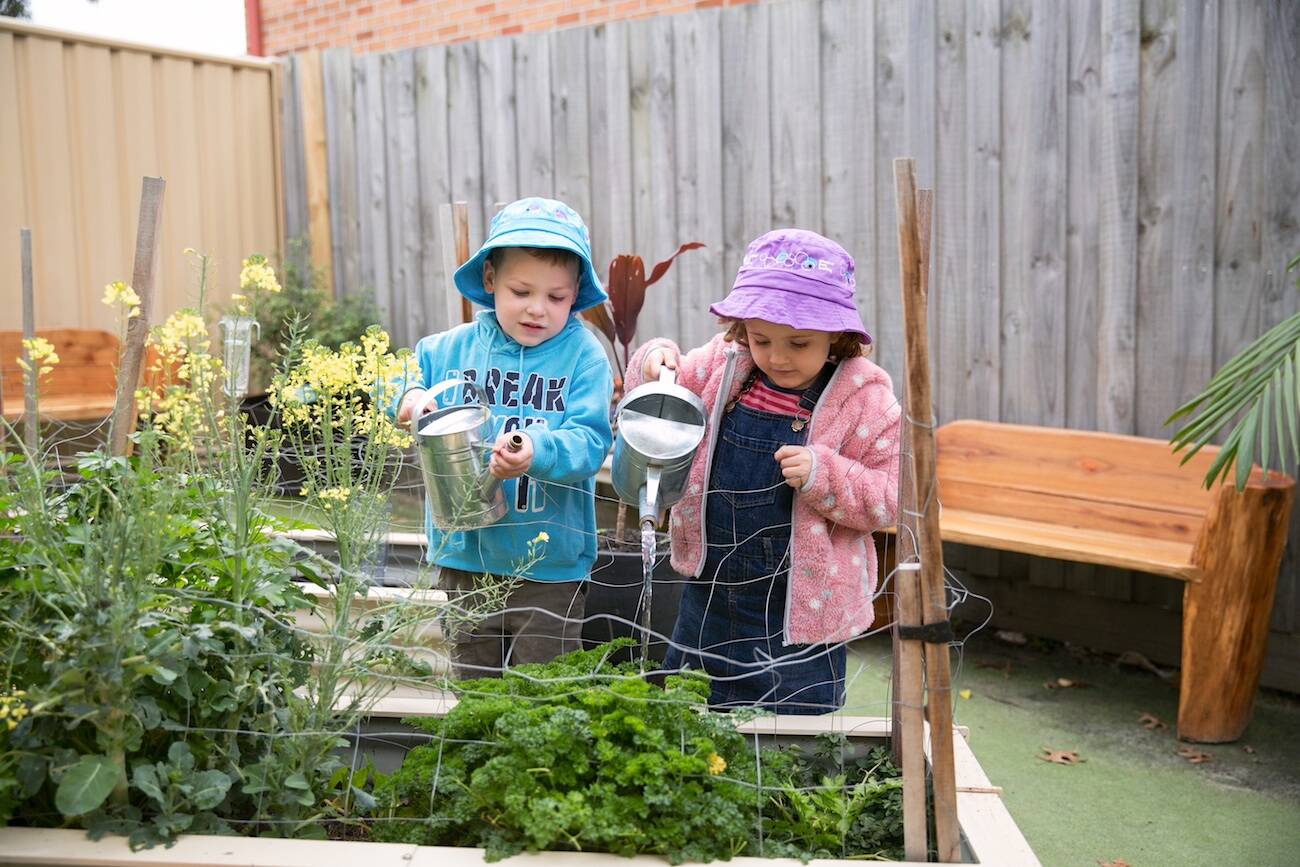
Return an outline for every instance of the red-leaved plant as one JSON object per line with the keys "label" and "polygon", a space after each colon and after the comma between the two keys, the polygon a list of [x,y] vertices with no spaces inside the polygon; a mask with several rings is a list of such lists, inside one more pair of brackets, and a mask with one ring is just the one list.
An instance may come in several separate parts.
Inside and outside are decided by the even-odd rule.
{"label": "red-leaved plant", "polygon": [[[635,336],[637,320],[644,305],[646,290],[666,274],[674,260],[684,252],[706,246],[699,242],[690,242],[681,245],[675,253],[667,259],[655,264],[647,280],[642,257],[629,254],[618,255],[610,262],[607,282],[608,302],[588,309],[581,314],[606,337],[614,351],[618,381],[623,380],[630,355],[630,346]],[[619,357],[619,346],[623,353]]]}

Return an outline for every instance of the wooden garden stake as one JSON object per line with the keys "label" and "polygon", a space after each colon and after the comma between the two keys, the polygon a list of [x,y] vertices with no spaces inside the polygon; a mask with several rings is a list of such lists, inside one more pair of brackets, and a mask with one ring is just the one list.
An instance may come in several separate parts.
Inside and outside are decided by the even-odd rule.
{"label": "wooden garden stake", "polygon": [[454,203],[445,203],[440,208],[440,231],[442,239],[447,294],[446,307],[448,327],[470,322],[474,318],[470,301],[455,290],[454,271],[469,258],[469,219],[467,202],[459,201]]}
{"label": "wooden garden stake", "polygon": [[135,393],[140,379],[158,259],[158,238],[161,221],[165,181],[161,178],[145,176],[143,180],[131,286],[140,298],[139,314],[129,318],[118,371],[117,386],[110,430],[110,446],[112,454],[120,456],[129,454],[129,435],[135,427],[137,412]]}
{"label": "wooden garden stake", "polygon": [[[941,862],[956,862],[959,857],[959,830],[957,821],[948,639],[948,621],[939,520],[933,419],[932,415],[927,326],[928,227],[923,231],[927,244],[922,248],[922,232],[918,227],[918,200],[913,159],[895,159],[894,164],[907,383],[906,412],[912,423],[913,474],[919,514],[917,540],[923,625],[934,630],[934,638],[927,637],[924,650],[934,798],[934,812],[938,857]],[[928,218],[932,202],[927,198],[922,206]]]}
{"label": "wooden garden stake", "polygon": [[[23,334],[25,341],[33,339],[35,335],[34,299],[31,233],[29,228],[21,228],[20,232],[21,262]],[[25,384],[24,440],[30,457],[34,458],[38,445],[39,419],[37,415],[37,391],[39,375],[39,366],[33,364],[30,354],[24,345],[22,355],[29,372]]]}

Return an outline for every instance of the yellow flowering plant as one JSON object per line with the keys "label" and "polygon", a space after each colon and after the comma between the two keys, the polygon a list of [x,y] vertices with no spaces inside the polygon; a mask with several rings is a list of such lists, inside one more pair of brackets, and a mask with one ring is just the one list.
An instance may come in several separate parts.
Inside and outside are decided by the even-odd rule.
{"label": "yellow flowering plant", "polygon": [[215,441],[220,436],[220,424],[225,415],[224,408],[215,397],[215,389],[223,380],[223,367],[220,359],[211,354],[211,341],[207,325],[197,309],[185,308],[172,313],[161,325],[152,328],[148,341],[154,349],[148,372],[154,385],[137,391],[137,406],[141,416],[155,428],[167,434],[179,448],[189,452],[201,443]]}

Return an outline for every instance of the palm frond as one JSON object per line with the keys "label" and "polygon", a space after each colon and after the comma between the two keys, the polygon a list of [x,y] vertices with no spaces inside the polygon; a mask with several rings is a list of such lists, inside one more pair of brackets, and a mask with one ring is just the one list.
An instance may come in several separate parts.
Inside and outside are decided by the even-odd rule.
{"label": "palm frond", "polygon": [[1182,423],[1170,437],[1175,452],[1184,451],[1183,463],[1226,432],[1226,439],[1207,472],[1205,482],[1207,488],[1232,473],[1238,490],[1244,487],[1256,462],[1265,470],[1276,469],[1285,472],[1300,462],[1300,341],[1300,313],[1277,324],[1239,352],[1211,377],[1204,390],[1174,411],[1164,424]]}

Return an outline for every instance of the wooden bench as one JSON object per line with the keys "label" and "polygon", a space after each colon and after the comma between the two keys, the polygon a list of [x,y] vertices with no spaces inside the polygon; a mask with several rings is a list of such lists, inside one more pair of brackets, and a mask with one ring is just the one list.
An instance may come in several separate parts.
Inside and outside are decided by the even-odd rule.
{"label": "wooden bench", "polygon": [[[63,421],[88,421],[105,418],[111,413],[115,396],[116,370],[120,349],[118,337],[106,331],[78,329],[37,330],[36,335],[51,342],[60,359],[51,372],[40,380],[39,414],[42,418]],[[22,352],[20,331],[0,331],[0,414],[11,424],[25,412],[23,373],[17,362]]]}
{"label": "wooden bench", "polygon": [[1254,470],[1246,488],[1238,493],[1230,482],[1206,491],[1202,482],[1216,450],[1206,448],[1182,467],[1166,441],[1126,436],[975,421],[957,421],[940,427],[936,434],[941,536],[946,541],[1038,556],[1143,571],[1185,582],[1183,616],[1178,737],[1191,741],[1222,742],[1239,738],[1249,722],[1264,658],[1277,574],[1287,538],[1295,482],[1288,476]]}

